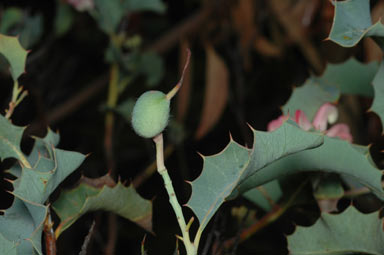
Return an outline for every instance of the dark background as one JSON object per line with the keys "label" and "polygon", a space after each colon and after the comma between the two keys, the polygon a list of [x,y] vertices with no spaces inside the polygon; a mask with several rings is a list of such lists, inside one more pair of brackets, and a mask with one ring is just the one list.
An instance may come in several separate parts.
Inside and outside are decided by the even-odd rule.
{"label": "dark background", "polygon": [[[178,131],[170,127],[165,133],[166,145],[173,145],[175,149],[166,160],[167,165],[181,204],[186,203],[190,195],[190,186],[182,179],[193,180],[201,173],[202,161],[197,152],[207,156],[218,152],[229,142],[229,132],[239,144],[252,145],[252,136],[247,124],[258,130],[266,130],[267,123],[281,114],[280,108],[288,99],[294,86],[300,86],[311,73],[320,75],[328,62],[339,63],[353,56],[364,62],[379,60],[382,54],[365,41],[352,49],[345,49],[325,40],[332,25],[333,7],[327,0],[302,1],[298,0],[284,1],[289,8],[283,10],[284,17],[266,1],[256,0],[252,2],[253,13],[249,27],[236,25],[240,18],[234,18],[233,12],[242,0],[217,0],[211,1],[195,0],[173,1],[165,1],[168,10],[162,15],[146,12],[129,15],[128,33],[141,35],[143,41],[142,51],[152,50],[158,53],[164,61],[164,77],[155,89],[167,92],[176,84],[180,75],[180,39],[188,40],[192,52],[190,104],[184,122],[177,122],[183,131],[184,138],[177,142],[171,136]],[[109,66],[103,58],[108,42],[107,36],[99,30],[95,21],[87,13],[76,13],[74,24],[70,31],[60,38],[52,37],[52,31],[56,5],[55,1],[1,1],[0,7],[18,6],[32,13],[42,13],[44,18],[44,32],[42,37],[29,53],[26,72],[19,82],[31,93],[16,110],[12,118],[15,125],[28,126],[22,146],[26,153],[31,147],[31,140],[28,135],[44,136],[47,126],[60,132],[61,137],[60,148],[90,154],[82,166],[71,175],[52,197],[52,201],[57,197],[61,189],[73,187],[81,175],[96,178],[108,173],[108,167],[104,143],[104,124]],[[146,244],[149,254],[169,254],[173,252],[178,227],[159,176],[155,174],[137,188],[140,195],[154,202],[153,227],[155,235],[149,234],[134,224],[117,217],[118,238],[115,254],[139,254],[141,240],[147,233]],[[228,254],[287,254],[285,235],[293,232],[295,224],[312,224],[320,212],[310,194],[302,194],[309,199],[299,207],[294,207],[276,221],[255,234]],[[204,98],[206,64],[205,59],[205,44],[212,45],[228,67],[229,75],[229,95],[226,107],[214,128],[199,140],[193,138],[199,124]],[[113,135],[113,151],[116,175],[124,181],[134,180],[154,159],[154,147],[151,141],[138,137],[133,131],[129,122],[117,113]],[[96,226],[88,254],[102,254],[108,240],[108,213],[97,212],[85,215],[58,239],[58,254],[78,254],[92,221],[96,218]],[[382,157],[379,152],[382,145],[380,121],[374,113],[364,114],[371,104],[369,99],[356,97],[351,101],[362,112],[359,129],[354,131],[355,142],[366,145],[375,141],[371,149],[379,168],[383,167]],[[213,235],[217,243],[237,235],[242,228],[231,217],[231,208],[236,205],[245,205],[253,209],[258,208],[240,198],[223,205],[203,235],[201,247],[205,246],[206,235]],[[144,78],[140,78],[127,88],[120,100],[136,98],[147,89]],[[2,111],[6,108],[11,96],[11,78],[5,73],[0,76],[2,91],[0,96]],[[1,174],[0,190],[1,208],[9,208],[13,197],[4,191],[12,189],[10,184],[3,180],[7,175]],[[377,201],[369,196],[365,196],[361,207],[369,211],[377,208]],[[177,120],[176,99],[172,108],[173,121]],[[308,57],[307,48],[314,50],[316,58]],[[381,5],[382,1],[370,1],[373,8]],[[6,169],[12,162],[4,161],[1,169]],[[309,18],[309,24],[302,23],[306,14]],[[301,177],[295,177],[292,182],[300,183]],[[351,202],[342,200],[341,207]],[[260,39],[269,43],[260,46]],[[312,192],[309,185],[304,191]],[[342,98],[340,104],[349,100]],[[192,213],[186,208],[187,216]]]}

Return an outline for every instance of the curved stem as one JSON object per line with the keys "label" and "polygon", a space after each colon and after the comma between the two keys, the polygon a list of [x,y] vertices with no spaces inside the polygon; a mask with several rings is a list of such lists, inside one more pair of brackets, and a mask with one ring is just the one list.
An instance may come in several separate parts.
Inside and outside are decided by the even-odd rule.
{"label": "curved stem", "polygon": [[157,169],[158,173],[162,176],[164,183],[166,189],[169,197],[169,201],[176,215],[176,217],[182,233],[182,239],[184,243],[186,251],[187,251],[187,255],[197,255],[197,247],[191,242],[189,234],[189,228],[186,223],[181,207],[178,201],[169,175],[164,163],[163,139],[162,133],[153,138],[156,145],[156,153]]}
{"label": "curved stem", "polygon": [[180,88],[183,82],[186,71],[190,61],[191,52],[190,49],[187,49],[187,59],[185,64],[183,70],[181,77],[179,81],[173,89],[167,93],[166,98],[167,100],[171,100],[173,98]]}

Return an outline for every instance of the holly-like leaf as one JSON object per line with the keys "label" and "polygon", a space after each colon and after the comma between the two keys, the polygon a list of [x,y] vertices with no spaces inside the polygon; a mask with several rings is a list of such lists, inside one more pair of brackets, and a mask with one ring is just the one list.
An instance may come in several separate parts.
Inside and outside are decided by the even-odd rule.
{"label": "holly-like leaf", "polygon": [[41,245],[41,240],[44,222],[47,215],[47,206],[44,205],[50,195],[64,179],[76,169],[86,157],[80,153],[61,150],[53,147],[59,142],[59,135],[49,131],[45,138],[35,138],[35,143],[31,153],[28,157],[31,166],[27,167],[23,165],[10,171],[18,177],[13,183],[14,189],[11,193],[15,196],[14,202],[10,208],[6,210],[3,216],[0,216],[0,240],[3,239],[13,243],[13,247],[10,252],[15,250],[17,255],[28,254],[42,254]]}
{"label": "holly-like leaf", "polygon": [[14,182],[14,190],[12,194],[26,201],[34,203],[42,204],[47,200],[49,196],[64,179],[76,169],[79,167],[85,158],[85,155],[75,152],[62,150],[56,148],[52,148],[53,158],[47,158],[40,156],[36,164],[33,168],[22,168],[21,177]]}
{"label": "holly-like leaf", "polygon": [[27,54],[28,53],[21,45],[17,37],[9,36],[4,35],[0,34],[0,53],[6,58],[10,65],[10,69],[12,76],[13,80],[16,81],[23,72],[24,74]]}
{"label": "holly-like leaf", "polygon": [[[48,131],[45,137],[44,138],[34,137],[35,143],[32,150],[30,154],[28,155],[27,160],[30,164],[31,165],[35,165],[41,156],[43,156],[46,158],[51,158],[53,157],[51,148],[57,146],[59,142],[60,138],[59,134],[54,132],[50,129],[48,129]],[[22,168],[21,164],[16,164],[6,171],[18,178],[21,176]]]}
{"label": "holly-like leaf", "polygon": [[345,254],[382,254],[384,250],[384,234],[382,226],[382,221],[379,217],[379,212],[364,214],[358,211],[353,206],[349,206],[343,213],[335,215],[326,213],[322,213],[321,217],[313,226],[307,227],[297,227],[296,231],[288,237],[288,248],[291,255],[305,255],[309,254],[314,255]]}
{"label": "holly-like leaf", "polygon": [[[41,240],[43,226],[47,213],[47,207],[39,204],[27,203],[16,197],[11,207],[5,211],[4,215],[0,217],[0,240],[3,239],[7,241],[6,249],[9,249],[9,253],[1,253],[4,254],[11,254],[13,253],[18,255],[29,254],[36,254],[42,255]],[[14,244],[11,247],[10,243]]]}
{"label": "holly-like leaf", "polygon": [[118,182],[117,185],[108,175],[97,179],[91,179],[83,177],[79,185],[74,189],[63,192],[58,199],[52,206],[59,217],[61,222],[56,230],[56,236],[59,236],[62,232],[68,228],[79,218],[87,212],[99,210],[111,211],[119,215],[136,223],[148,231],[152,231],[152,203],[148,200],[143,199],[135,190],[133,186],[125,187],[122,183]]}
{"label": "holly-like leaf", "polygon": [[346,61],[342,63],[338,64],[328,64],[322,76],[317,77],[315,78],[321,87],[325,84],[336,86],[339,90],[341,94],[349,94],[360,95],[369,97],[373,97],[374,93],[373,92],[372,82],[374,78],[379,66],[377,62],[373,62],[365,64],[358,61],[354,58],[351,58]]}
{"label": "holly-like leaf", "polygon": [[300,151],[316,147],[322,144],[323,140],[323,136],[319,134],[305,132],[288,120],[279,128],[272,132],[264,132],[253,130],[254,134],[254,145],[252,149],[248,149],[241,146],[232,140],[223,151],[216,155],[207,157],[203,157],[204,161],[203,169],[201,174],[197,179],[192,182],[192,194],[190,199],[187,204],[194,212],[199,220],[201,229],[203,229],[220,206],[234,190],[251,176],[256,174],[262,168],[278,159]]}
{"label": "holly-like leaf", "polygon": [[320,107],[320,106],[328,102],[335,103],[339,98],[341,94],[359,95],[369,97],[373,97],[374,93],[372,85],[372,82],[378,69],[378,62],[373,62],[368,64],[364,64],[359,62],[353,58],[352,58],[340,64],[328,64],[323,75],[319,76],[310,76],[303,85],[294,89],[290,98],[287,103],[283,106],[283,111],[286,116],[289,113],[292,117],[297,110],[302,110],[311,121]]}
{"label": "holly-like leaf", "polygon": [[354,47],[363,37],[372,37],[379,46],[384,50],[384,27],[380,20],[372,26],[370,10],[370,1],[360,0],[348,0],[346,1],[334,1],[335,11],[334,19],[330,34],[328,39],[329,39],[344,47]]}
{"label": "holly-like leaf", "polygon": [[[20,148],[20,144],[23,133],[25,128],[23,127],[19,127],[14,125],[7,119],[4,116],[0,115],[0,159],[15,158],[19,160],[23,165],[27,167],[32,167],[28,161],[23,153]],[[1,39],[1,34],[0,37]]]}
{"label": "holly-like leaf", "polygon": [[371,107],[370,110],[376,113],[380,118],[382,125],[383,131],[384,133],[384,62],[381,62],[379,69],[373,81],[373,85],[375,96]]}
{"label": "holly-like leaf", "polygon": [[17,250],[16,252],[15,246],[13,242],[8,240],[4,237],[1,234],[0,236],[0,253],[3,254],[13,255],[17,255]]}
{"label": "holly-like leaf", "polygon": [[335,138],[324,136],[324,142],[321,146],[308,150],[304,150],[282,158],[275,161],[256,172],[256,173],[239,185],[238,190],[241,193],[280,177],[291,174],[297,173],[314,171],[336,173],[343,176],[347,176],[366,186],[379,198],[384,200],[384,192],[381,185],[381,181],[382,173],[372,163],[367,155],[356,149],[355,146],[346,141]]}

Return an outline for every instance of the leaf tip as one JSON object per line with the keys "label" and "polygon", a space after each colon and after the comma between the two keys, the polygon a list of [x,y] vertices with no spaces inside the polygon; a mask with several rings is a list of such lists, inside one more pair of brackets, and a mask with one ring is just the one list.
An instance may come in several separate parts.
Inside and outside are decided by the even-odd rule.
{"label": "leaf tip", "polygon": [[201,153],[197,151],[196,152],[203,160],[207,157],[205,156]]}

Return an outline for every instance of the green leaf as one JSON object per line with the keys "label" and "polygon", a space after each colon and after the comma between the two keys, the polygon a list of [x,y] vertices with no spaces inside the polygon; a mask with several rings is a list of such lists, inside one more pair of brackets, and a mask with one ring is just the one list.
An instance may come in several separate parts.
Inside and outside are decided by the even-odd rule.
{"label": "green leaf", "polygon": [[314,197],[319,200],[332,199],[338,199],[342,198],[344,194],[344,190],[338,178],[335,178],[335,176],[324,176],[326,177],[322,177],[316,185],[316,186],[314,190]]}
{"label": "green leaf", "polygon": [[137,69],[137,72],[142,73],[146,78],[147,84],[149,87],[153,87],[158,84],[163,77],[164,73],[164,64],[162,58],[161,58],[156,54],[152,52],[147,52],[141,54]]}
{"label": "green leaf", "polygon": [[329,39],[344,47],[354,47],[363,37],[372,37],[381,48],[384,49],[384,27],[380,20],[376,24],[372,25],[370,11],[370,3],[366,0],[348,0],[346,1],[334,1],[335,11],[334,19],[330,34]]}
{"label": "green leaf", "polygon": [[27,167],[32,167],[28,161],[23,153],[20,148],[20,144],[24,130],[26,128],[16,126],[10,123],[10,121],[4,117],[5,116],[0,115],[0,159],[15,158],[19,160],[23,165]]}
{"label": "green leaf", "polygon": [[23,16],[23,12],[21,9],[12,7],[10,8],[8,8],[3,11],[2,14],[0,22],[0,33],[3,34],[8,34],[11,29],[13,29],[22,22]]}
{"label": "green leaf", "polygon": [[121,0],[111,0],[107,1],[103,0],[94,0],[95,8],[96,10],[90,10],[91,15],[95,18],[99,25],[102,30],[106,33],[110,35],[115,33],[120,22],[124,14],[124,9]]}
{"label": "green leaf", "polygon": [[8,240],[5,238],[0,234],[0,253],[2,254],[13,255],[17,255],[17,251],[13,242]]}
{"label": "green leaf", "polygon": [[271,202],[272,203],[276,203],[282,196],[283,195],[279,181],[276,179],[263,185],[259,187],[251,189],[243,194],[244,197],[258,206],[267,212],[271,210],[272,208]]}
{"label": "green leaf", "polygon": [[56,231],[57,236],[69,227],[79,218],[87,212],[99,210],[111,211],[119,215],[136,223],[148,231],[152,231],[152,203],[148,200],[143,199],[135,190],[132,186],[126,187],[120,183],[115,184],[109,176],[105,176],[97,179],[91,179],[83,177],[80,184],[74,189],[63,192],[58,199],[52,206],[59,217],[61,222]]}
{"label": "green leaf", "polygon": [[21,199],[34,203],[42,204],[47,200],[49,196],[66,177],[79,167],[85,158],[85,155],[75,152],[62,150],[56,148],[52,148],[53,158],[46,158],[41,155],[33,168],[22,168],[21,177],[14,182],[14,189],[13,194]]}
{"label": "green leaf", "polygon": [[314,190],[313,194],[318,203],[319,209],[323,212],[334,212],[338,211],[337,205],[339,200],[343,197],[344,193],[344,189],[340,180],[337,176],[328,174],[324,174],[319,176],[315,179],[313,181]]}
{"label": "green leaf", "polygon": [[[35,143],[32,150],[30,154],[28,155],[27,160],[31,165],[35,165],[38,161],[41,155],[47,158],[51,158],[53,157],[51,148],[57,146],[59,142],[60,138],[59,134],[54,132],[50,129],[48,129],[48,131],[45,137],[44,138],[34,137]],[[16,164],[10,168],[7,172],[8,172],[15,176],[19,178],[21,175],[22,169],[21,165],[17,164]]]}
{"label": "green leaf", "polygon": [[[0,217],[0,240],[3,239],[7,240],[5,249],[10,249],[9,252],[19,255],[39,253],[38,254],[42,255],[41,242],[41,238],[43,229],[43,225],[47,214],[47,207],[37,204],[25,203],[18,198],[15,198],[11,207],[5,211],[4,215]],[[10,253],[1,253],[5,255]],[[10,243],[14,243],[12,247]]]}
{"label": "green leaf", "polygon": [[384,248],[384,235],[382,227],[382,221],[379,217],[379,212],[367,214],[363,214],[357,211],[352,205],[342,213],[335,215],[323,213],[318,221],[312,227],[298,227],[292,235],[288,236],[288,248],[291,255],[308,255],[351,254],[369,254],[376,255],[383,254]]}
{"label": "green leaf", "polygon": [[291,174],[305,172],[317,171],[335,173],[352,178],[362,184],[371,189],[374,194],[384,201],[384,192],[381,185],[381,181],[382,173],[370,162],[368,155],[364,154],[353,145],[346,141],[335,138],[324,136],[324,142],[321,146],[308,150],[301,151],[277,160],[266,166],[258,171],[252,176],[246,180],[238,187],[238,191],[241,193],[280,177]]}
{"label": "green leaf", "polygon": [[42,35],[43,31],[43,16],[39,14],[33,16],[27,15],[23,24],[23,26],[19,33],[20,33],[20,37],[19,39],[22,46],[22,47],[26,48],[30,48],[36,44],[38,42]]}
{"label": "green leaf", "polygon": [[261,169],[267,165],[280,158],[293,153],[318,146],[323,143],[323,136],[319,134],[305,132],[288,120],[279,128],[272,132],[264,132],[253,130],[254,134],[254,145],[252,149],[248,149],[241,146],[231,140],[225,149],[215,156],[203,157],[204,163],[203,169],[201,174],[197,179],[192,182],[192,194],[190,199],[187,204],[194,212],[199,220],[201,229],[204,229],[207,224],[219,207],[232,192],[236,188],[249,177],[256,174]]}
{"label": "green leaf", "polygon": [[346,61],[340,64],[328,64],[325,71],[323,75],[315,78],[321,87],[325,84],[332,85],[337,87],[342,94],[349,94],[360,95],[369,97],[373,97],[374,93],[373,92],[372,82],[378,69],[378,62],[373,62],[366,64],[360,62],[353,58],[351,58]]}
{"label": "green leaf", "polygon": [[320,106],[328,102],[336,102],[340,95],[339,89],[335,86],[326,84],[320,85],[317,80],[309,77],[303,86],[295,88],[290,98],[287,103],[283,107],[283,111],[285,115],[290,114],[288,115],[294,116],[296,110],[302,110],[311,121],[320,107]]}
{"label": "green leaf", "polygon": [[164,13],[166,9],[165,4],[160,0],[124,0],[124,7],[130,12],[147,11],[151,11],[160,13]]}
{"label": "green leaf", "polygon": [[116,111],[129,123],[131,123],[132,113],[134,106],[136,101],[130,97],[122,102],[116,107]]}
{"label": "green leaf", "polygon": [[296,110],[303,110],[308,118],[312,120],[320,106],[328,102],[335,103],[339,98],[341,94],[351,94],[372,97],[374,93],[372,85],[372,82],[378,69],[378,62],[373,62],[368,64],[364,64],[359,62],[353,58],[352,58],[340,64],[328,64],[324,73],[322,76],[312,76],[301,86],[294,89],[290,98],[287,103],[283,106],[283,111],[285,115],[290,114],[291,116],[295,114]]}
{"label": "green leaf", "polygon": [[373,86],[375,95],[373,101],[372,105],[370,109],[372,111],[376,113],[380,118],[383,129],[384,131],[384,62],[382,61],[380,65],[379,69],[373,81]]}
{"label": "green leaf", "polygon": [[22,73],[24,73],[25,69],[26,57],[28,52],[21,46],[17,37],[9,36],[4,35],[0,34],[0,53],[6,58],[10,65],[10,70],[14,81],[16,81]]}
{"label": "green leaf", "polygon": [[57,0],[56,3],[56,13],[54,23],[55,36],[61,36],[65,34],[71,27],[73,23],[73,12],[69,5],[59,0]]}
{"label": "green leaf", "polygon": [[17,178],[13,183],[14,189],[11,193],[16,197],[11,207],[5,211],[4,215],[0,217],[0,240],[4,238],[15,245],[11,251],[16,250],[16,254],[42,254],[41,247],[41,240],[43,228],[43,224],[47,215],[47,207],[45,204],[48,198],[61,182],[79,166],[85,158],[83,154],[58,149],[53,147],[59,142],[59,136],[49,130],[45,138],[35,138],[35,143],[31,153],[28,157],[32,166],[28,167],[24,166],[11,170],[11,173],[16,173]]}
{"label": "green leaf", "polygon": [[369,1],[363,0],[346,0],[348,1],[336,2],[338,1],[333,2],[335,6],[335,10],[334,19],[330,34],[329,39],[339,44],[344,47],[352,47],[356,45],[364,36],[368,28],[372,26],[370,14]]}

